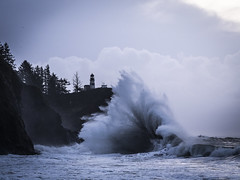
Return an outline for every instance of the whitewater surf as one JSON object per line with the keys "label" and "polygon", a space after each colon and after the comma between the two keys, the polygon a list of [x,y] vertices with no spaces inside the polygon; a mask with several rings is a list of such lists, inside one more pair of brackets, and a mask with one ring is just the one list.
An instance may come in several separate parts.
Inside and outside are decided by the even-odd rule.
{"label": "whitewater surf", "polygon": [[201,138],[195,138],[189,137],[185,131],[175,120],[168,103],[166,95],[158,97],[151,92],[144,84],[140,77],[133,73],[122,72],[118,84],[113,89],[114,95],[106,108],[102,108],[103,113],[99,114],[94,114],[90,117],[85,117],[86,121],[79,135],[79,137],[84,139],[83,144],[93,152],[102,154],[107,153],[121,153],[125,154],[155,151],[170,155],[183,156],[206,156],[222,154],[227,149],[229,155],[235,155],[240,153],[240,147],[239,145],[227,147],[224,143],[218,146],[214,145],[213,141],[205,141]]}

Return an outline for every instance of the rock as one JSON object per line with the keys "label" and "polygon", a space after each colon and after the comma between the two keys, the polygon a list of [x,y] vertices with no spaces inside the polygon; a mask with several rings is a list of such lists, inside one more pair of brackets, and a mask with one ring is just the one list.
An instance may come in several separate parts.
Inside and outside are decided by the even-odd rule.
{"label": "rock", "polygon": [[25,130],[24,122],[21,117],[21,111],[20,107],[21,95],[20,97],[22,85],[16,74],[9,65],[0,58],[0,154],[33,154],[35,153],[33,145],[31,140],[27,134]]}
{"label": "rock", "polygon": [[83,116],[89,116],[94,113],[98,113],[103,111],[98,107],[103,106],[107,106],[107,101],[110,101],[111,97],[112,97],[113,93],[111,88],[95,88],[97,89],[93,89],[76,93],[65,94],[59,95],[55,98],[52,98],[48,96],[44,96],[52,108],[61,116],[63,123],[62,123],[64,127],[73,131],[78,132],[80,131],[84,122],[82,119]]}
{"label": "rock", "polygon": [[53,110],[45,101],[42,94],[38,88],[32,86],[24,85],[22,92],[22,115],[24,122],[26,126],[26,130],[32,140],[34,144],[50,145],[57,146],[66,145],[77,141],[78,137],[77,138],[77,133],[74,133],[66,129],[62,126],[62,121],[60,115]]}

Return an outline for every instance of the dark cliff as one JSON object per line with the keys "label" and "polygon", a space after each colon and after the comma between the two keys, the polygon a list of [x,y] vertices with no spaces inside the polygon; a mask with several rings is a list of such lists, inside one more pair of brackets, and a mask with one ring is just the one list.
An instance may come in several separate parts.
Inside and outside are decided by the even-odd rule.
{"label": "dark cliff", "polygon": [[42,94],[38,88],[31,86],[24,85],[22,92],[22,115],[26,128],[26,130],[32,140],[34,144],[50,145],[57,146],[62,145],[66,145],[77,141],[77,134],[70,131],[66,129],[62,126],[62,121],[60,115],[52,109],[44,99]]}
{"label": "dark cliff", "polygon": [[12,69],[10,65],[5,62],[0,58],[0,154],[35,154],[32,142],[25,130],[24,122],[21,117],[21,108],[20,110],[21,102],[21,94],[22,84],[16,74]]}
{"label": "dark cliff", "polygon": [[112,89],[110,88],[95,88],[97,89],[93,89],[77,93],[65,94],[60,95],[54,98],[52,98],[48,96],[45,97],[46,99],[54,110],[59,113],[62,118],[63,124],[64,127],[70,130],[77,132],[79,132],[82,127],[83,122],[82,117],[91,115],[93,113],[101,112],[100,108],[98,107],[103,106],[107,106],[107,102],[110,101],[112,94],[113,96]]}

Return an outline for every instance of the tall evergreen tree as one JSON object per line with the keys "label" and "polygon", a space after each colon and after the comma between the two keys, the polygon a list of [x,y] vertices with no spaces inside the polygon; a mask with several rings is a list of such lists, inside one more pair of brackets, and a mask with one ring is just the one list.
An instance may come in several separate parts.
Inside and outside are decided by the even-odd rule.
{"label": "tall evergreen tree", "polygon": [[66,80],[68,79],[63,78],[59,79],[55,73],[50,74],[50,68],[47,64],[44,70],[42,67],[36,66],[34,69],[32,66],[29,62],[25,60],[20,66],[19,69],[18,74],[22,81],[28,85],[31,85],[36,87],[40,89],[41,92],[48,95],[53,96],[60,94],[64,94],[69,93],[69,90],[67,88],[68,85],[70,85],[70,82]]}
{"label": "tall evergreen tree", "polygon": [[11,54],[9,46],[7,43],[3,43],[5,44],[3,46],[1,43],[0,41],[0,55],[1,59],[2,59],[6,62],[14,69],[16,68],[14,56]]}
{"label": "tall evergreen tree", "polygon": [[38,88],[39,88],[42,93],[43,91],[43,70],[41,66],[41,68],[38,66],[37,65],[34,69],[33,76],[34,74],[34,85]]}
{"label": "tall evergreen tree", "polygon": [[57,78],[56,74],[52,73],[52,74],[49,79],[48,84],[48,95],[53,96],[57,95],[58,93],[58,86],[57,88],[58,84],[58,76]]}
{"label": "tall evergreen tree", "polygon": [[29,85],[33,85],[34,83],[34,79],[33,68],[31,64],[26,60],[24,60],[22,64],[20,66],[18,70],[18,74],[20,78],[25,84]]}
{"label": "tall evergreen tree", "polygon": [[58,84],[59,92],[57,93],[61,94],[65,94],[69,93],[69,90],[67,90],[67,86],[71,84],[70,83],[69,81],[66,80],[68,79],[62,78],[58,80]]}
{"label": "tall evergreen tree", "polygon": [[69,93],[69,90],[67,90],[67,86],[71,84],[64,78],[58,79],[57,75],[54,73],[52,73],[49,80],[48,85],[48,95],[52,96],[56,96],[56,95]]}
{"label": "tall evergreen tree", "polygon": [[49,65],[46,65],[46,66],[43,72],[43,92],[46,94],[48,94],[48,92],[49,86],[48,88],[50,78],[51,76],[50,72],[50,68]]}
{"label": "tall evergreen tree", "polygon": [[80,92],[82,87],[82,82],[81,84],[80,78],[78,74],[78,72],[76,72],[73,77],[73,92],[78,93],[76,92]]}

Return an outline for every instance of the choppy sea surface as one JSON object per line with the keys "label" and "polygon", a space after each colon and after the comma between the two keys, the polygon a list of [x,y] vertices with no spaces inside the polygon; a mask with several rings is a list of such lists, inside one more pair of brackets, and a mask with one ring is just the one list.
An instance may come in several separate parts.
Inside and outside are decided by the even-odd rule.
{"label": "choppy sea surface", "polygon": [[164,155],[155,152],[132,154],[125,155],[119,154],[93,154],[82,145],[77,144],[72,146],[58,147],[50,147],[38,145],[34,147],[42,153],[39,155],[30,155],[26,156],[20,155],[4,155],[0,156],[0,179],[47,179],[165,179],[163,180],[172,179],[215,179],[240,179],[240,159],[239,155],[223,157],[192,157],[188,158]]}

